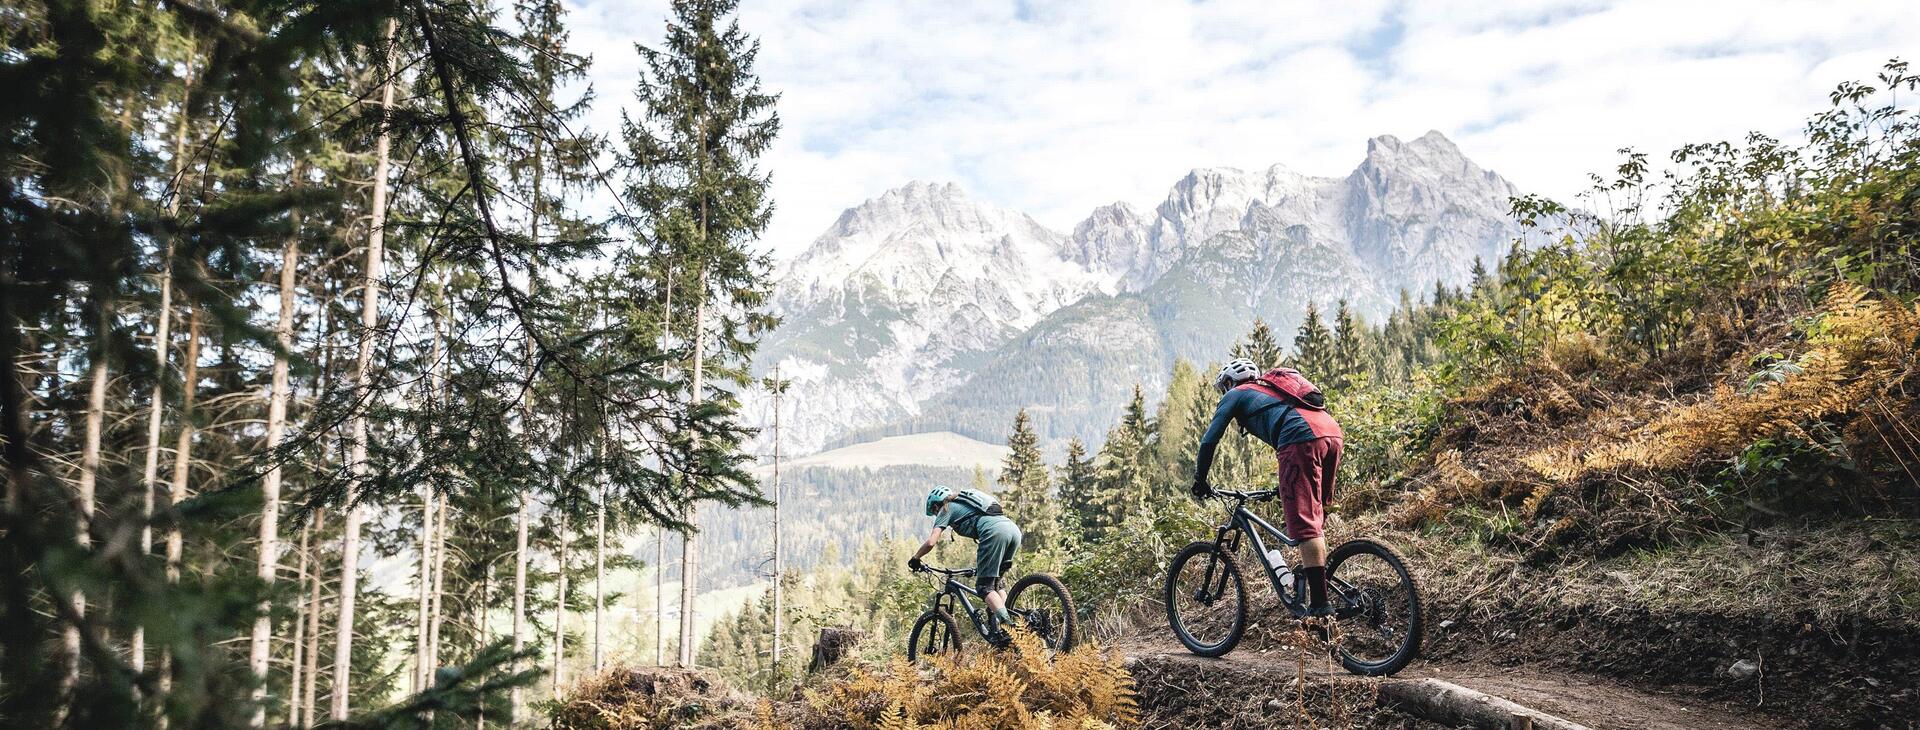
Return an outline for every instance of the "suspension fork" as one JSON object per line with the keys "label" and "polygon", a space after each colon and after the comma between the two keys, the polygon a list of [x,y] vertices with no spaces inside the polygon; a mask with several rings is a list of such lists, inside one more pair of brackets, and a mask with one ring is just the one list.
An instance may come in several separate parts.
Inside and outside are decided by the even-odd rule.
{"label": "suspension fork", "polygon": [[1227,521],[1217,527],[1215,543],[1217,553],[1208,554],[1206,571],[1203,576],[1202,590],[1206,595],[1205,602],[1211,603],[1212,599],[1224,594],[1229,577],[1228,573],[1216,555],[1229,555],[1237,549],[1239,539],[1237,511],[1229,515]]}

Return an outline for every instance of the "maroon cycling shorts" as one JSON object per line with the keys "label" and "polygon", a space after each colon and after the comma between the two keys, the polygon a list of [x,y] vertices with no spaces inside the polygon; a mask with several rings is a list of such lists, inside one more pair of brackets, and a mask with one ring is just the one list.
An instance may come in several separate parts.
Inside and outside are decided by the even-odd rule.
{"label": "maroon cycling shorts", "polygon": [[1290,537],[1301,541],[1319,537],[1323,534],[1325,505],[1332,500],[1343,443],[1341,436],[1323,436],[1309,441],[1286,445],[1276,449],[1278,486],[1284,505],[1284,526]]}

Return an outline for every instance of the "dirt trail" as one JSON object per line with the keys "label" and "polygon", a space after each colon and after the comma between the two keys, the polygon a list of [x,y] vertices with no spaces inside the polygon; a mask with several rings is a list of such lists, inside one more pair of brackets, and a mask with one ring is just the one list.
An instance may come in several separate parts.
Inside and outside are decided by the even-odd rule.
{"label": "dirt trail", "polygon": [[1678,695],[1642,691],[1600,678],[1533,666],[1498,667],[1478,664],[1417,662],[1390,679],[1370,679],[1353,676],[1323,658],[1302,662],[1300,651],[1287,648],[1243,648],[1216,660],[1195,656],[1170,640],[1163,643],[1131,636],[1115,646],[1129,661],[1198,667],[1244,685],[1270,680],[1274,695],[1304,672],[1309,683],[1376,684],[1386,681],[1437,678],[1599,730],[1740,730],[1757,727],[1793,727],[1801,723],[1736,711]]}

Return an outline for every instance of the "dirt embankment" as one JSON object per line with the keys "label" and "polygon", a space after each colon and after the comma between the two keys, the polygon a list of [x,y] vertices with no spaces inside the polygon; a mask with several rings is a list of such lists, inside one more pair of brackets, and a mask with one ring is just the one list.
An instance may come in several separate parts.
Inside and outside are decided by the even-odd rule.
{"label": "dirt embankment", "polygon": [[1658,611],[1583,606],[1542,613],[1505,613],[1436,631],[1425,655],[1432,661],[1494,667],[1544,667],[1606,677],[1626,684],[1774,718],[1776,727],[1847,728],[1920,728],[1920,636],[1907,627],[1861,620],[1835,624],[1803,618],[1753,615],[1730,606],[1728,611]]}

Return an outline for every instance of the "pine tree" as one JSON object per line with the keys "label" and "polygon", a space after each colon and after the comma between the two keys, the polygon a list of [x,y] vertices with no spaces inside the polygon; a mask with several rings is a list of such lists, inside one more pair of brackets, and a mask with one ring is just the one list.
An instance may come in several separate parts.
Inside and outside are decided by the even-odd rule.
{"label": "pine tree", "polygon": [[1065,537],[1077,543],[1084,542],[1096,536],[1102,523],[1094,517],[1098,486],[1094,462],[1088,457],[1085,447],[1077,437],[1068,441],[1065,462],[1059,473],[1057,491],[1060,503],[1066,508],[1062,510],[1061,522]]}
{"label": "pine tree", "polygon": [[[1210,423],[1212,415],[1212,400],[1198,401],[1187,396],[1194,393],[1211,394],[1211,379],[1192,363],[1183,358],[1175,361],[1167,388],[1167,396],[1161,403],[1153,420],[1159,433],[1154,445],[1153,470],[1165,479],[1171,488],[1163,488],[1155,491],[1156,502],[1184,497],[1177,488],[1192,482],[1192,471],[1200,440]],[[1256,331],[1265,325],[1256,323]],[[1272,363],[1279,363],[1277,355]]]}
{"label": "pine tree", "polygon": [[1315,304],[1309,303],[1304,320],[1293,341],[1292,365],[1310,379],[1325,379],[1335,372],[1334,350],[1332,336],[1323,323]]}
{"label": "pine tree", "polygon": [[1332,340],[1330,384],[1333,389],[1346,389],[1354,386],[1374,370],[1374,357],[1369,340],[1369,334],[1362,323],[1357,320],[1346,300],[1342,299],[1338,303]]}
{"label": "pine tree", "polygon": [[1270,326],[1262,318],[1256,318],[1254,325],[1244,340],[1236,343],[1231,353],[1233,357],[1251,359],[1262,371],[1280,365],[1283,359],[1282,348]]}
{"label": "pine tree", "polygon": [[[711,429],[691,429],[674,438],[687,504],[710,499],[738,502],[747,498],[748,478],[738,469],[740,434],[732,423],[738,403],[730,396],[709,400],[705,373],[711,367],[722,381],[744,386],[745,372],[740,364],[752,351],[750,336],[771,323],[756,311],[766,297],[765,263],[747,247],[765,229],[772,210],[766,198],[768,178],[755,164],[779,131],[773,95],[762,92],[752,69],[759,45],[725,17],[733,13],[738,0],[678,0],[662,48],[639,48],[646,67],[635,93],[646,114],[628,119],[623,129],[632,177],[625,197],[669,265],[688,269],[693,311],[691,404]],[[689,540],[682,557],[681,665],[695,663],[692,602],[700,578],[694,540]],[[714,458],[690,458],[698,452]]]}
{"label": "pine tree", "polygon": [[1016,415],[1008,441],[1009,452],[1003,461],[997,480],[998,489],[997,496],[1003,502],[1006,512],[1021,524],[1025,537],[1022,547],[1038,550],[1058,545],[1060,514],[1059,506],[1049,494],[1050,483],[1037,436],[1033,430],[1026,412],[1023,408]]}
{"label": "pine tree", "polygon": [[1137,384],[1120,422],[1109,433],[1100,453],[1094,510],[1097,511],[1095,528],[1100,535],[1108,534],[1131,514],[1145,510],[1153,496],[1154,486],[1151,482],[1151,468],[1155,438],[1155,426],[1147,415],[1143,391]]}

